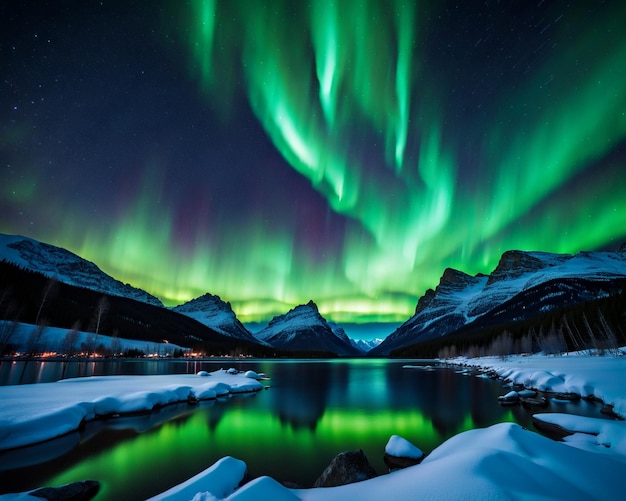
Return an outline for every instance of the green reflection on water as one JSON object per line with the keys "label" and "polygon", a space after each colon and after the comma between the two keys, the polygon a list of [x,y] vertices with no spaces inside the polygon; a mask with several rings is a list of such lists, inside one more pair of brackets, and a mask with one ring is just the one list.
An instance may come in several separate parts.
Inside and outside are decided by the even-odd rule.
{"label": "green reflection on water", "polygon": [[[246,460],[251,477],[268,474],[280,479],[310,485],[334,456],[340,451],[352,448],[362,448],[376,469],[382,474],[385,470],[382,460],[385,443],[392,434],[399,434],[411,440],[425,451],[430,451],[445,439],[427,416],[417,410],[395,411],[362,411],[351,409],[327,409],[314,427],[301,427],[282,422],[280,418],[260,408],[248,408],[235,400],[224,406],[203,406],[191,415],[166,423],[160,427],[121,442],[88,458],[51,479],[48,485],[58,485],[85,479],[98,479],[102,485],[97,500],[129,498],[141,499],[153,495],[189,478],[225,455],[230,455]],[[477,425],[468,413],[458,428],[451,435],[473,428]],[[509,411],[501,420],[513,420]],[[215,422],[215,410],[222,416]]]}

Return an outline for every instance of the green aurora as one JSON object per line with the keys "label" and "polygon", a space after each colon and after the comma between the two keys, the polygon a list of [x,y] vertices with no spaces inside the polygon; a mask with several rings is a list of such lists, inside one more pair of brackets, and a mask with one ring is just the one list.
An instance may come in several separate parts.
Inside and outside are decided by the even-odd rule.
{"label": "green aurora", "polygon": [[[552,2],[503,6],[497,2],[459,7],[443,2],[329,0],[304,2],[193,0],[187,8],[166,1],[157,22],[146,24],[161,58],[177,70],[178,92],[197,107],[195,140],[212,144],[201,164],[182,168],[185,151],[168,149],[167,139],[150,150],[118,154],[131,171],[123,184],[111,179],[76,197],[90,160],[70,160],[84,170],[76,180],[61,167],[56,179],[43,153],[28,153],[27,143],[37,138],[32,115],[15,113],[4,122],[0,137],[9,155],[2,185],[0,232],[25,234],[70,249],[117,278],[155,294],[169,306],[209,292],[228,300],[243,322],[264,321],[312,298],[326,317],[339,322],[398,322],[410,317],[423,291],[436,285],[446,266],[472,273],[492,271],[504,250],[517,249],[570,253],[617,246],[626,236],[626,38],[623,33],[626,6],[618,1],[589,8],[584,1],[564,8]],[[277,155],[251,152],[244,170],[225,161],[210,138],[214,131],[230,131],[245,144],[269,143]],[[38,128],[63,127],[76,134],[86,123],[57,116]],[[162,124],[172,141],[190,125],[170,119]],[[236,187],[215,181],[219,169],[241,176]],[[139,129],[125,124],[130,151]],[[99,149],[109,145],[94,139]]]}

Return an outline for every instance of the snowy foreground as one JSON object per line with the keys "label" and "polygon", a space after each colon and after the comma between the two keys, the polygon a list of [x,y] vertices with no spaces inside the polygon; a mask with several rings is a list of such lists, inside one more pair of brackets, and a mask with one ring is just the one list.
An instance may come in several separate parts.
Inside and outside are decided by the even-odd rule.
{"label": "snowy foreground", "polygon": [[[421,464],[361,482],[338,487],[307,489],[288,489],[270,477],[259,477],[239,487],[245,476],[246,464],[232,457],[225,457],[193,478],[151,499],[204,501],[225,499],[232,500],[349,500],[414,499],[446,500],[455,499],[619,499],[626,490],[626,430],[625,421],[613,421],[559,414],[543,414],[541,418],[575,432],[563,442],[554,441],[512,423],[503,423],[486,428],[464,432],[448,440],[429,454]],[[40,439],[49,425],[61,430],[60,423],[86,407],[89,416],[102,406],[104,412],[139,408],[134,401],[143,401],[143,408],[149,406],[153,395],[173,394],[184,397],[182,386],[195,392],[210,391],[203,379],[227,385],[234,391],[257,389],[258,381],[221,372],[203,378],[196,376],[157,376],[141,377],[150,387],[135,386],[130,393],[106,395],[106,391],[96,390],[97,385],[110,390],[119,387],[119,378],[88,378],[84,381],[77,380],[71,393],[60,389],[70,381],[36,386],[54,388],[53,392],[39,391],[28,396],[6,392],[10,387],[0,388],[0,400],[11,404],[0,409],[1,444],[26,442],[16,437],[28,431],[18,423],[30,423],[30,440]],[[491,359],[457,360],[458,363],[493,369],[505,379],[545,391],[576,392],[583,396],[594,395],[613,405],[617,413],[626,414],[626,384],[622,383],[626,368],[626,357],[511,357],[506,361]],[[394,437],[387,446],[387,453],[407,450],[407,443]],[[84,395],[100,395],[87,405],[76,394],[80,389]],[[0,500],[13,499],[38,499],[25,494],[0,496]],[[60,402],[63,395],[74,402]],[[118,379],[118,384],[106,383],[111,380]]]}

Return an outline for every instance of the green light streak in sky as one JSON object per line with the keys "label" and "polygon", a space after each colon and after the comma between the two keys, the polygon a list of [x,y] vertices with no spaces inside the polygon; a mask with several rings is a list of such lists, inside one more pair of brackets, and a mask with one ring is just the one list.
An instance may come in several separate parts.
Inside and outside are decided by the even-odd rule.
{"label": "green light streak in sky", "polygon": [[[558,52],[558,60],[551,60],[529,80],[518,96],[510,96],[513,103],[533,103],[532,115],[520,122],[518,115],[511,113],[501,117],[502,122],[511,125],[514,130],[521,131],[515,137],[505,136],[495,130],[491,137],[502,139],[492,144],[489,153],[489,164],[498,167],[491,211],[490,223],[484,226],[483,237],[489,237],[526,212],[538,202],[592,162],[604,155],[626,137],[626,88],[618,74],[625,74],[626,46],[616,31],[607,47],[606,40],[587,35],[582,37],[567,52]],[[602,57],[591,57],[584,62],[589,66],[583,71],[577,71],[580,53],[602,54]],[[615,24],[609,19],[603,19],[601,24]],[[561,68],[560,74],[554,75],[555,67]]]}
{"label": "green light streak in sky", "polygon": [[[541,231],[519,231],[517,226],[535,206],[573,178],[581,169],[601,157],[626,136],[624,113],[625,93],[623,82],[615,73],[626,59],[626,44],[616,38],[606,48],[596,35],[580,37],[575,47],[550,53],[514,94],[505,93],[488,123],[475,169],[480,182],[477,193],[457,190],[459,152],[445,141],[445,117],[436,105],[437,90],[415,80],[417,48],[422,43],[413,2],[394,2],[383,8],[380,2],[312,2],[309,24],[304,20],[300,30],[284,29],[276,12],[243,10],[239,13],[245,25],[243,60],[250,99],[255,113],[286,160],[321,192],[335,211],[355,219],[361,226],[350,226],[345,246],[343,271],[348,280],[372,296],[385,287],[412,291],[410,282],[434,285],[444,266],[449,265],[473,272],[494,266],[501,252],[509,248],[535,248],[566,252],[604,244],[615,231],[602,222],[599,236],[577,231],[575,240],[570,232],[579,227],[579,221],[558,221],[569,228],[561,242],[553,236],[563,232],[538,216],[533,222]],[[345,146],[360,133],[356,124],[363,130],[378,131],[386,146],[382,157],[395,172],[375,172]],[[588,207],[588,214],[602,212],[600,220],[623,224],[623,210],[603,211],[595,203]],[[417,158],[404,158],[408,139],[421,144]],[[593,54],[587,71],[575,71],[582,53]],[[363,245],[363,229],[374,238],[375,245]],[[562,213],[564,203],[561,199],[547,211]],[[304,57],[308,52],[307,28],[314,48],[311,59]],[[527,104],[537,109],[525,114],[516,108]],[[420,116],[410,117],[412,101]],[[309,78],[313,66],[318,82]],[[432,262],[441,263],[433,271]],[[469,130],[466,141],[472,140]]]}
{"label": "green light streak in sky", "polygon": [[[227,116],[237,114],[237,99],[245,99],[281,157],[323,197],[332,218],[342,221],[343,241],[314,258],[304,252],[296,230],[310,224],[284,207],[284,222],[269,219],[263,209],[236,223],[219,214],[219,201],[198,216],[189,246],[180,244],[178,204],[165,173],[175,168],[172,162],[144,162],[152,183],[130,194],[103,226],[95,226],[89,214],[66,218],[72,203],[46,208],[45,229],[32,236],[64,246],[93,261],[114,276],[157,295],[170,306],[211,291],[230,301],[242,321],[262,321],[312,298],[323,314],[335,321],[403,321],[413,313],[418,296],[436,285],[446,266],[472,273],[492,271],[503,251],[514,249],[573,252],[618,244],[626,235],[626,205],[623,151],[626,137],[626,40],[623,36],[624,7],[618,3],[597,7],[592,23],[582,9],[540,5],[542,24],[520,49],[507,35],[503,39],[509,54],[485,47],[479,18],[469,20],[461,61],[450,55],[460,27],[447,20],[446,9],[431,2],[366,0],[288,2],[195,0],[182,17],[187,24],[179,35],[187,47],[199,98]],[[6,174],[1,196],[28,213],[37,199],[51,196],[38,176]],[[0,231],[24,233],[24,226],[0,222]],[[11,145],[23,142],[23,134],[5,134]],[[218,200],[219,187],[206,186],[206,195]],[[477,71],[454,73],[460,63]],[[480,13],[488,17],[496,6],[488,5]],[[207,170],[227,168],[207,162]],[[15,131],[28,129],[24,124],[16,124]]]}

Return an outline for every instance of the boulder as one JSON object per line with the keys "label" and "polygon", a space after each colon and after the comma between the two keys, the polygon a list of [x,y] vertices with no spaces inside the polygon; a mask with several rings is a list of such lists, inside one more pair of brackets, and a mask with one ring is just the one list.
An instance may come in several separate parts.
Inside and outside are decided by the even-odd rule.
{"label": "boulder", "polygon": [[544,397],[538,396],[540,397],[521,397],[520,400],[523,406],[526,408],[536,407],[543,408],[547,407],[549,404],[548,400]]}
{"label": "boulder", "polygon": [[498,402],[502,405],[513,405],[519,403],[519,394],[515,391],[511,391],[506,394],[506,395],[498,397]]}
{"label": "boulder", "polygon": [[580,395],[572,392],[549,392],[551,397],[557,400],[568,401],[577,401],[581,399]]}
{"label": "boulder", "polygon": [[99,482],[92,480],[86,480],[72,483],[57,487],[47,487],[38,489],[29,493],[29,496],[39,497],[49,501],[87,501],[95,497],[99,490],[100,486]]}
{"label": "boulder", "polygon": [[556,424],[551,423],[544,421],[537,417],[533,415],[532,420],[533,424],[538,431],[552,439],[558,441],[562,441],[566,437],[574,434],[574,432],[566,429]]}
{"label": "boulder", "polygon": [[418,464],[424,459],[425,455],[420,449],[405,439],[397,435],[393,435],[389,440],[385,448],[384,462],[390,470],[400,469]]}
{"label": "boulder", "polygon": [[619,420],[623,420],[624,418],[622,417],[614,411],[614,406],[609,404],[610,405],[605,405],[601,408],[600,412],[604,415],[605,415],[613,419]]}
{"label": "boulder", "polygon": [[313,487],[331,487],[349,484],[373,478],[378,475],[367,459],[362,450],[355,451],[345,451],[338,454],[315,482]]}

